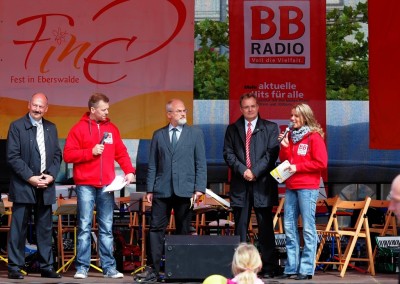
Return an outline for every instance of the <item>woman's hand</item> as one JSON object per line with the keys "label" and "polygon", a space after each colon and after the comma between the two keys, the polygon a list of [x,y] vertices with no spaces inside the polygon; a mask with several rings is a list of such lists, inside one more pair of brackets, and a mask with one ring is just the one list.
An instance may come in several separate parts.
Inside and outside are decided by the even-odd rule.
{"label": "woman's hand", "polygon": [[288,147],[289,145],[289,141],[287,133],[286,134],[283,130],[282,133],[279,134],[278,139],[279,140],[281,140],[281,145],[285,147]]}

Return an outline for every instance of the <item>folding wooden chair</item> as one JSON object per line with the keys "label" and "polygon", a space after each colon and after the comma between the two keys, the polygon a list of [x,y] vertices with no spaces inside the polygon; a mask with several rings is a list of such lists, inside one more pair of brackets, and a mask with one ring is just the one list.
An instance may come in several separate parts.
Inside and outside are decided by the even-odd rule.
{"label": "folding wooden chair", "polygon": [[[77,198],[62,199],[64,198],[58,198],[57,201],[58,209],[53,213],[58,217],[57,228],[58,250],[58,258],[61,266],[56,272],[65,272],[75,260],[76,256],[77,236],[77,232],[76,221],[71,221],[70,217],[77,214]],[[63,236],[67,233],[72,233],[74,237],[74,247],[72,252],[65,252],[64,247]],[[92,231],[97,230],[95,216],[95,211],[94,213],[92,227]],[[102,269],[95,265],[91,263],[90,266],[102,273]],[[97,256],[91,258],[91,262],[98,262],[99,260],[98,254]],[[68,218],[66,223],[64,219],[63,221],[63,216]]]}
{"label": "folding wooden chair", "polygon": [[371,209],[384,210],[386,211],[385,215],[384,222],[383,224],[373,224],[370,228],[370,232],[373,233],[378,233],[380,237],[381,236],[389,235],[396,236],[397,234],[396,218],[394,212],[388,209],[390,204],[390,200],[371,200],[369,207]]}
{"label": "folding wooden chair", "polygon": [[[364,201],[345,201],[338,199],[333,207],[328,223],[325,230],[317,230],[320,240],[320,244],[317,251],[316,260],[316,264],[335,264],[339,266],[340,276],[343,278],[350,263],[350,261],[368,262],[370,269],[370,275],[375,275],[374,261],[372,251],[369,226],[367,216],[367,211],[372,198],[366,197]],[[339,215],[348,215],[355,210],[359,210],[357,221],[353,227],[349,228],[340,228],[337,220]],[[333,237],[336,241],[338,254],[326,261],[321,261],[320,258],[324,247]],[[364,238],[366,245],[366,257],[353,257],[353,252],[357,242],[360,238]],[[341,242],[347,241],[345,252],[342,254],[341,247]]]}
{"label": "folding wooden chair", "polygon": [[[323,217],[329,217],[331,213],[332,209],[334,205],[337,201],[339,197],[337,195],[334,197],[327,198],[325,199],[321,199],[317,200],[316,207],[316,219]],[[318,221],[316,225],[316,226],[318,230],[324,230],[326,227],[326,223],[318,224]]]}
{"label": "folding wooden chair", "polygon": [[129,212],[129,222],[128,226],[130,231],[130,239],[129,244],[132,246],[135,238],[135,231],[139,231],[139,212],[130,210],[129,208],[130,206],[131,200],[130,196],[126,197],[119,197],[115,198],[115,201],[118,207],[126,209],[127,212]]}
{"label": "folding wooden chair", "polygon": [[280,198],[278,206],[275,208],[274,209],[275,212],[273,220],[273,226],[276,234],[281,234],[283,233],[282,214],[282,210],[284,205],[285,199],[283,196],[282,198]]}
{"label": "folding wooden chair", "polygon": [[[7,224],[0,226],[0,232],[4,232],[8,233],[10,229],[11,224],[12,208],[12,202],[8,200],[8,197],[4,197],[6,198],[2,198],[2,203],[4,207],[2,208],[2,212],[0,212],[0,214],[6,215],[7,217]],[[4,255],[0,255],[0,261],[4,261],[4,262],[8,263],[7,255],[5,253]]]}
{"label": "folding wooden chair", "polygon": [[[379,235],[377,236],[386,236],[388,235],[397,236],[397,231],[396,218],[394,212],[388,209],[390,204],[390,200],[371,200],[369,207],[370,211],[371,209],[380,210],[386,210],[385,214],[384,223],[382,224],[372,224],[370,228],[370,233],[375,233]],[[375,261],[375,259],[378,249],[376,245],[373,251],[373,257]]]}
{"label": "folding wooden chair", "polygon": [[147,224],[146,219],[150,215],[151,209],[151,205],[152,204],[147,201],[146,196],[144,196],[142,201],[141,208],[141,218],[142,216],[141,225],[141,264],[143,267],[146,263],[146,257],[147,259],[146,252],[146,239],[147,233],[149,229],[149,225]]}

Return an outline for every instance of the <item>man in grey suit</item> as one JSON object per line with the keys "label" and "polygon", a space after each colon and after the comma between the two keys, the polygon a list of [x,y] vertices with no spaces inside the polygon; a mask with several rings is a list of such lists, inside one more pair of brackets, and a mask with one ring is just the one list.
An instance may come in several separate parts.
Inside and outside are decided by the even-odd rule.
{"label": "man in grey suit", "polygon": [[166,104],[167,117],[170,122],[167,126],[155,131],[151,142],[148,166],[147,183],[147,199],[152,205],[149,237],[150,241],[150,254],[148,251],[148,265],[145,271],[135,276],[136,282],[156,282],[159,277],[160,265],[166,228],[173,208],[176,225],[176,234],[190,234],[191,211],[191,200],[195,200],[205,192],[207,179],[207,171],[204,138],[201,130],[187,125],[186,116],[187,110],[183,102],[178,99],[173,99]]}
{"label": "man in grey suit", "polygon": [[55,181],[59,171],[61,162],[61,150],[59,146],[58,135],[55,124],[43,118],[48,109],[48,99],[43,93],[35,93],[28,104],[29,113],[10,124],[7,140],[7,162],[11,170],[9,193],[9,199],[13,202],[11,226],[8,241],[8,279],[23,279],[24,277],[20,269],[25,266],[25,246],[29,217],[33,208],[35,213],[34,220],[39,260],[42,277],[53,278],[58,278],[62,276],[53,270],[52,233],[52,204],[56,202]]}

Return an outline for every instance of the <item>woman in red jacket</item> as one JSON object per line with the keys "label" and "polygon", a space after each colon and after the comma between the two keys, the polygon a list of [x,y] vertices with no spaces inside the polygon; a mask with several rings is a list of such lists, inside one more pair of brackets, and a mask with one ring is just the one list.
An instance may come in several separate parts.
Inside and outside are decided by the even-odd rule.
{"label": "woman in red jacket", "polygon": [[[327,166],[327,152],[324,140],[324,133],[321,127],[315,118],[312,110],[309,105],[303,103],[292,107],[290,120],[293,124],[292,129],[286,137],[283,132],[278,136],[281,141],[280,161],[288,160],[290,164],[287,168],[292,175],[285,181],[286,185],[284,212],[284,226],[286,237],[287,259],[284,274],[281,278],[290,278],[295,277],[296,280],[300,280],[311,279],[314,273],[316,248],[317,244],[317,235],[315,221],[316,202],[319,194],[319,188],[321,173]],[[302,253],[300,253],[300,242],[298,228],[298,219],[300,213],[303,225],[303,231],[304,245]]]}

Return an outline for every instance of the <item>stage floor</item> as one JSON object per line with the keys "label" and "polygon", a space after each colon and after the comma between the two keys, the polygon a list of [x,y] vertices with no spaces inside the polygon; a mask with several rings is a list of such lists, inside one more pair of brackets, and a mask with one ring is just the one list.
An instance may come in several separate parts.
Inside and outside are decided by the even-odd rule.
{"label": "stage floor", "polygon": [[[348,270],[344,278],[340,278],[338,271],[318,272],[316,274],[312,280],[299,281],[293,280],[265,279],[265,283],[275,284],[282,283],[357,283],[361,283],[365,284],[372,283],[381,283],[385,284],[398,283],[398,279],[397,274],[378,274],[373,277],[368,274],[364,274],[353,270]],[[73,278],[75,270],[71,268],[70,270],[64,273],[62,279],[55,279],[41,278],[39,274],[33,273],[27,276],[22,280],[11,280],[7,278],[7,270],[5,266],[1,264],[0,271],[0,283],[109,283],[133,283],[133,277],[128,273],[124,273],[125,277],[121,279],[114,279],[104,278],[101,273],[94,270],[89,270],[89,276],[87,279],[79,280]],[[187,282],[176,281],[167,283],[201,283],[201,281],[195,282]]]}

